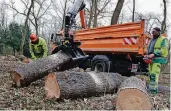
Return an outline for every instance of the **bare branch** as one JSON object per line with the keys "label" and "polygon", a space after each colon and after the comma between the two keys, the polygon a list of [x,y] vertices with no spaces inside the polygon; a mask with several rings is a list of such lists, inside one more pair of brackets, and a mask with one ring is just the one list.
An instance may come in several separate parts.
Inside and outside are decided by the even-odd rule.
{"label": "bare branch", "polygon": [[8,4],[8,6],[10,6],[10,8],[11,8],[17,12],[18,13],[22,15],[26,16],[26,14],[18,11],[14,6],[13,7],[14,2],[11,7],[11,5]]}
{"label": "bare branch", "polygon": [[47,11],[50,7],[52,3],[50,2],[49,6],[48,6],[45,10],[38,18],[38,19],[42,17]]}
{"label": "bare branch", "polygon": [[105,2],[102,8],[98,11],[97,15],[99,15],[99,13],[101,13],[111,1],[112,0],[109,0],[105,1]]}

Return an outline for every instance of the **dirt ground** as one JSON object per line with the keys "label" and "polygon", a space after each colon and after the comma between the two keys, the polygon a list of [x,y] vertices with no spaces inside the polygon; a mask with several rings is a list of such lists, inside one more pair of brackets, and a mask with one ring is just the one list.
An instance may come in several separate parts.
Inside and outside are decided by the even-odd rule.
{"label": "dirt ground", "polygon": [[[31,84],[30,86],[22,88],[15,88],[10,85],[12,85],[12,81],[10,77],[9,71],[13,68],[17,67],[23,64],[20,62],[15,60],[15,58],[9,61],[10,60],[5,60],[4,58],[0,58],[0,109],[7,110],[25,110],[23,109],[32,110],[38,110],[36,109],[43,110],[114,110],[115,108],[113,104],[115,100],[116,96],[116,94],[110,95],[112,94],[107,94],[100,97],[93,97],[85,98],[81,99],[69,100],[64,99],[63,101],[49,100],[45,100],[45,94],[43,86],[44,86],[44,82],[43,80],[39,80]],[[170,110],[170,92],[160,92],[160,93],[154,96],[155,95],[150,95],[150,98],[153,104],[153,109],[156,110]],[[160,75],[160,84],[163,86],[170,87],[170,73],[167,72]]]}

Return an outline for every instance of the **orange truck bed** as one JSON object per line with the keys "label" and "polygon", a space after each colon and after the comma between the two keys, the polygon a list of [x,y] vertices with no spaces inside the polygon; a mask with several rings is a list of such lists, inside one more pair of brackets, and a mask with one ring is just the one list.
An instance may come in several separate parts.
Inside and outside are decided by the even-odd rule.
{"label": "orange truck bed", "polygon": [[93,53],[130,53],[139,55],[143,55],[147,46],[148,41],[150,40],[150,35],[149,37],[146,33],[145,35],[145,20],[143,20],[139,22],[136,22],[121,24],[114,25],[101,27],[97,28],[87,29],[80,30],[75,32],[74,40],[76,41],[80,41],[81,42],[81,46],[80,46],[83,51],[88,54]]}

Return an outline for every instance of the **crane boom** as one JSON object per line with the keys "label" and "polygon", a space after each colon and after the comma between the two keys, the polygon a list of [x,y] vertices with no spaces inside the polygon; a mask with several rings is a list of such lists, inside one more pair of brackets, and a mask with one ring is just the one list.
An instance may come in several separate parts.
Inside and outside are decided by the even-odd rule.
{"label": "crane boom", "polygon": [[[73,33],[71,33],[73,30],[74,25],[76,25],[76,23],[75,19],[76,15],[80,12],[80,13],[82,28],[85,28],[86,27],[85,22],[84,16],[83,13],[84,15],[84,10],[82,10],[86,7],[85,6],[84,0],[75,0],[74,4],[68,8],[68,10],[66,14],[65,18],[64,33],[62,35],[64,36],[62,40],[59,41],[61,41],[61,45],[57,46],[59,47],[59,50],[61,50],[66,53],[72,56],[72,57],[75,62],[79,61],[79,63],[84,60],[89,56],[86,56],[82,50],[82,49],[79,48],[79,45],[81,45],[81,42],[78,42],[74,41],[73,37],[74,37]],[[51,40],[52,42],[54,34],[52,35]],[[56,36],[57,38],[57,33]]]}
{"label": "crane boom", "polygon": [[[69,8],[66,14],[65,18],[64,33],[64,38],[62,42],[62,45],[59,46],[59,49],[66,53],[71,55],[72,56],[74,61],[80,61],[78,62],[85,60],[88,56],[85,55],[83,51],[79,48],[79,45],[81,45],[81,42],[75,42],[73,38],[74,37],[73,33],[69,33],[73,31],[72,28],[74,27],[72,26],[76,24],[75,19],[76,16],[79,12],[84,13],[82,12],[85,7],[85,5],[84,0],[76,0],[72,6],[70,7]],[[84,26],[85,28],[85,23]]]}
{"label": "crane boom", "polygon": [[69,8],[65,17],[65,30],[64,28],[65,32],[65,38],[70,39],[68,38],[72,39],[68,36],[70,36],[69,33],[70,29],[71,29],[73,24],[75,24],[75,18],[78,13],[81,12],[83,13],[83,8],[84,10],[85,6],[84,0],[76,0],[72,6],[70,7]]}

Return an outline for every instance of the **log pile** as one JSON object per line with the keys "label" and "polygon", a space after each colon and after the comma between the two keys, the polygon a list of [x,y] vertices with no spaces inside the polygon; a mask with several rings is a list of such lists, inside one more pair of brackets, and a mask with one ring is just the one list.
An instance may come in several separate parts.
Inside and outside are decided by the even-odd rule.
{"label": "log pile", "polygon": [[116,101],[114,104],[115,105],[117,110],[151,110],[152,106],[146,89],[146,85],[143,80],[139,79],[136,77],[124,77],[117,73],[115,73],[99,72],[99,73],[91,71],[89,72],[75,72],[71,71],[59,72],[69,69],[73,67],[74,62],[72,59],[72,57],[61,51],[57,53],[49,56],[45,58],[42,58],[24,65],[12,71],[11,72],[11,76],[14,83],[17,87],[26,86],[35,81],[44,77],[45,77],[45,84],[44,88],[46,93],[46,98],[50,99],[52,98],[61,99],[66,98],[64,99],[75,98],[82,98],[92,96],[97,96],[108,93],[112,94],[117,92],[117,96]]}
{"label": "log pile", "polygon": [[67,72],[53,73],[49,74],[45,79],[45,86],[46,96],[47,98],[51,98],[55,97],[56,99],[63,98],[67,98],[65,99],[72,98],[85,97],[98,95],[108,93],[116,93],[116,89],[119,87],[122,82],[122,77],[120,74],[114,73],[104,73],[86,72],[69,72],[65,71]]}

